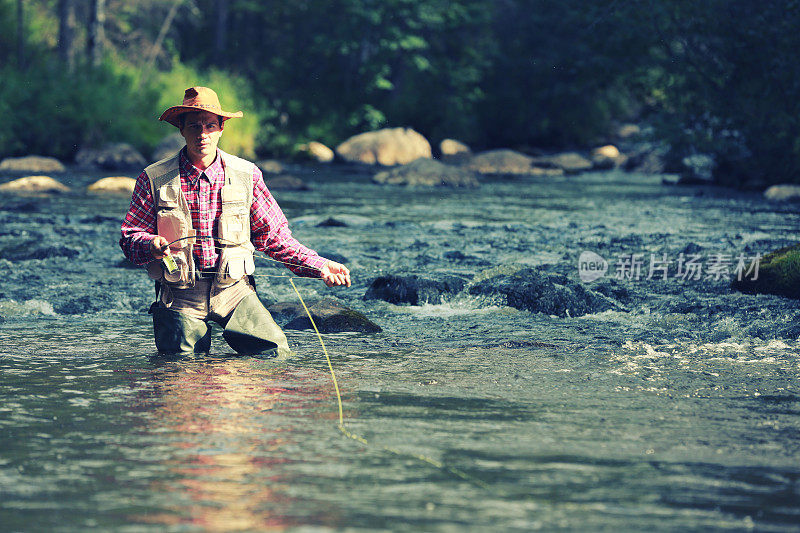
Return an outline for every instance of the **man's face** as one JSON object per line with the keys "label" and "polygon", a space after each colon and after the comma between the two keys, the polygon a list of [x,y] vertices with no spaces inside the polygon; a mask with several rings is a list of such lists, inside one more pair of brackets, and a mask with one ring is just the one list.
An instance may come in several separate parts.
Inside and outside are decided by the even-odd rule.
{"label": "man's face", "polygon": [[223,126],[220,125],[218,116],[212,113],[204,111],[185,113],[184,126],[179,130],[186,141],[187,150],[191,159],[201,159],[205,157],[216,153],[218,143],[222,134]]}

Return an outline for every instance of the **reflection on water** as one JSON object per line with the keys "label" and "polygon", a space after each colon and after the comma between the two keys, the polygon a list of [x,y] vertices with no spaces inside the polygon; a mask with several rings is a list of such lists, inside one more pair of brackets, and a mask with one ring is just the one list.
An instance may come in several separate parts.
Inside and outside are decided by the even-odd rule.
{"label": "reflection on water", "polygon": [[[292,497],[285,491],[293,478],[279,467],[292,461],[289,449],[298,445],[296,435],[303,433],[304,419],[310,416],[308,405],[320,401],[322,395],[314,384],[304,383],[304,377],[256,359],[231,357],[205,360],[156,363],[147,387],[138,391],[138,401],[153,405],[146,432],[158,436],[175,450],[165,465],[168,471],[176,475],[166,486],[159,482],[152,489],[168,494],[168,499],[182,502],[166,506],[168,512],[130,517],[136,521],[174,526],[179,524],[195,526],[207,531],[249,531],[282,530],[294,523],[282,510],[291,505]],[[292,386],[280,386],[279,382],[292,382]]]}

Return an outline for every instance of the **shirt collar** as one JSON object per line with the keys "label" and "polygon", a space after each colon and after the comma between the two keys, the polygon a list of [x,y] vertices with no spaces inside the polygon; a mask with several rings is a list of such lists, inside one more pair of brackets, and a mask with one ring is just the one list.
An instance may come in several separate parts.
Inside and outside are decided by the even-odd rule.
{"label": "shirt collar", "polygon": [[217,156],[215,160],[205,171],[201,171],[190,162],[186,153],[186,146],[180,151],[180,161],[179,166],[181,175],[184,176],[190,185],[195,186],[199,178],[204,174],[213,187],[224,182],[224,168],[222,164],[222,159],[219,148],[217,151]]}

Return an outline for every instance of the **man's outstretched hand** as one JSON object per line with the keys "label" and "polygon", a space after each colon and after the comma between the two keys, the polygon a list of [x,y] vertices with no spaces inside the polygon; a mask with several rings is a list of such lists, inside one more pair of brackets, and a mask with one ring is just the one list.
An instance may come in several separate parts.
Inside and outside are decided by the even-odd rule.
{"label": "man's outstretched hand", "polygon": [[351,286],[350,271],[342,264],[329,260],[321,270],[321,277],[328,287],[339,285]]}

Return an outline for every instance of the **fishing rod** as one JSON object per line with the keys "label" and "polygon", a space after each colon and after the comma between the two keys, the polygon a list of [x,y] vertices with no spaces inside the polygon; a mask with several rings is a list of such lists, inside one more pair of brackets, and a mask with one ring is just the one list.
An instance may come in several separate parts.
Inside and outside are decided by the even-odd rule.
{"label": "fishing rod", "polygon": [[[195,235],[189,236],[181,237],[170,242],[160,248],[161,252],[166,252],[172,244],[186,240],[199,238],[204,239],[210,239],[234,247],[243,247],[245,243],[250,241],[244,241],[239,243],[222,238],[216,237],[209,235]],[[321,272],[321,268],[299,264],[291,262],[279,260],[273,258],[265,255],[264,259],[287,266],[293,266],[316,271]],[[174,259],[170,258],[173,265],[165,265],[170,273],[174,273],[177,268]],[[214,248],[218,250],[223,250],[225,246],[219,246],[215,244]],[[161,261],[167,260],[170,254],[165,254]],[[268,276],[262,273],[261,276]]]}

